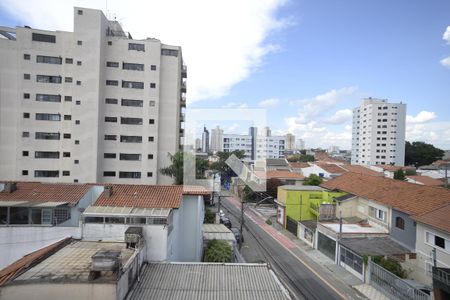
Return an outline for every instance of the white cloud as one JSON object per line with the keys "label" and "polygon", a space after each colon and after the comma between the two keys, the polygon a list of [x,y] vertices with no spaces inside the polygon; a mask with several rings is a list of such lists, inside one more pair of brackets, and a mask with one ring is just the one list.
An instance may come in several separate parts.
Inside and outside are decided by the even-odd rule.
{"label": "white cloud", "polygon": [[409,123],[424,123],[434,119],[437,117],[435,113],[434,112],[422,111],[415,116],[407,115],[406,118],[406,122]]}
{"label": "white cloud", "polygon": [[326,112],[335,106],[339,102],[343,101],[348,97],[354,94],[357,89],[356,87],[345,87],[340,89],[334,89],[323,94],[311,98],[293,101],[291,101],[291,104],[300,104],[300,108],[298,112],[298,115],[295,120],[298,124],[303,124],[307,123]]}
{"label": "white cloud", "polygon": [[434,145],[442,149],[446,150],[450,149],[450,121],[444,121],[442,122],[416,123],[407,124],[406,129],[406,140],[411,141],[423,141]]}
{"label": "white cloud", "polygon": [[446,31],[444,33],[442,39],[443,37],[443,40],[447,41],[447,44],[450,44],[450,27],[449,25],[446,29]]}
{"label": "white cloud", "polygon": [[248,104],[246,103],[242,103],[230,102],[225,104],[221,107],[224,108],[248,108]]}
{"label": "white cloud", "polygon": [[135,38],[156,37],[166,44],[181,45],[183,49],[183,56],[188,67],[188,102],[220,97],[226,94],[233,86],[246,78],[259,67],[267,54],[277,50],[280,46],[267,43],[268,35],[291,24],[289,20],[280,19],[276,16],[277,12],[288,0],[256,0],[242,1],[238,0],[218,1],[199,0],[145,1],[131,0],[127,1],[113,0],[77,0],[73,1],[47,0],[34,1],[30,0],[1,0],[0,8],[12,15],[24,24],[43,29],[73,31],[73,5],[101,9],[105,10],[106,2],[108,6],[108,18],[116,18]]}
{"label": "white cloud", "polygon": [[353,113],[351,109],[343,109],[335,112],[335,114],[329,118],[325,120],[326,123],[333,124],[340,124],[351,121],[352,119],[352,115]]}
{"label": "white cloud", "polygon": [[443,59],[439,62],[445,67],[450,68],[450,57],[448,57]]}
{"label": "white cloud", "polygon": [[279,104],[280,100],[275,98],[270,98],[272,99],[267,99],[259,102],[258,105],[260,107],[265,108],[277,106]]}

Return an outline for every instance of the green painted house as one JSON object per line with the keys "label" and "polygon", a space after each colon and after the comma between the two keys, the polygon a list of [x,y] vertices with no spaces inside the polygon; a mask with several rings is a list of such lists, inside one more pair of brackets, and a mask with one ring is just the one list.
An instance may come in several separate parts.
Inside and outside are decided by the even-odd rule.
{"label": "green painted house", "polygon": [[322,204],[334,204],[333,199],[347,193],[343,192],[333,192],[318,186],[288,185],[278,186],[277,199],[278,204],[277,221],[283,226],[297,235],[296,229],[298,221],[316,220],[320,217],[319,208],[323,213],[325,210],[334,211],[334,206],[328,205],[319,206]]}

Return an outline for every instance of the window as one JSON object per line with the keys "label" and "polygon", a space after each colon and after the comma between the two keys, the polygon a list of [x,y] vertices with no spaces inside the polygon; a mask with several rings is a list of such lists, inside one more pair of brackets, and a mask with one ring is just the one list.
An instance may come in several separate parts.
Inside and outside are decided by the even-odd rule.
{"label": "window", "polygon": [[78,40],[77,43],[77,45],[82,45],[82,41],[80,40]]}
{"label": "window", "polygon": [[10,220],[9,224],[28,224],[29,222],[28,217],[29,213],[29,209],[25,207],[10,207]]}
{"label": "window", "polygon": [[145,51],[145,46],[144,44],[130,43],[128,45],[128,50]]}
{"label": "window", "polygon": [[63,152],[63,157],[67,158],[71,157],[71,153],[69,152]]}
{"label": "window", "polygon": [[118,104],[118,99],[110,98],[106,98],[105,101],[106,104]]}
{"label": "window", "polygon": [[120,153],[119,158],[121,160],[140,161],[141,159],[141,154],[134,154]]}
{"label": "window", "polygon": [[127,63],[123,62],[123,70],[131,70],[144,71],[144,64],[131,63]]}
{"label": "window", "polygon": [[446,252],[450,253],[450,240],[448,240],[442,237],[437,235],[430,232],[426,232],[426,242],[431,245],[434,246],[438,247],[445,250]]}
{"label": "window", "polygon": [[79,145],[80,143],[80,141],[79,140],[75,140],[74,143],[74,144]]}
{"label": "window", "polygon": [[122,80],[122,88],[129,88],[140,89],[144,89],[144,83],[142,82],[126,81]]}
{"label": "window", "polygon": [[127,136],[121,135],[120,138],[120,142],[129,143],[142,143],[142,136]]}
{"label": "window", "polygon": [[148,159],[153,159],[153,154],[148,154]]}
{"label": "window", "polygon": [[29,156],[29,151],[22,151],[22,156],[26,157]]}
{"label": "window", "polygon": [[134,125],[142,125],[143,123],[143,119],[141,118],[135,118],[121,117],[121,124]]}
{"label": "window", "polygon": [[137,179],[141,178],[141,172],[126,172],[123,171],[119,172],[119,178],[124,178]]}
{"label": "window", "polygon": [[157,68],[156,65],[151,65],[151,71],[156,71]]}
{"label": "window", "polygon": [[65,63],[68,64],[73,64],[73,59],[71,58],[65,58]]}
{"label": "window", "polygon": [[150,100],[149,102],[149,106],[152,107],[154,107],[156,103],[154,100]]}
{"label": "window", "polygon": [[62,59],[61,57],[45,56],[37,55],[36,58],[36,62],[39,63],[56,64],[62,64]]}
{"label": "window", "polygon": [[64,99],[66,102],[71,102],[72,100],[72,96],[65,96]]}
{"label": "window", "polygon": [[111,86],[118,86],[118,81],[116,80],[106,80],[106,85]]}
{"label": "window", "polygon": [[56,36],[52,35],[42,34],[36,33],[32,33],[32,41],[46,42],[49,43],[56,43]]}
{"label": "window", "polygon": [[[59,224],[64,222],[70,219],[70,210],[65,208],[55,208],[54,211],[54,222],[57,224]],[[63,176],[70,176],[70,172],[68,171],[63,171]],[[64,172],[68,172],[68,175],[64,175]]]}
{"label": "window", "polygon": [[105,223],[114,224],[125,224],[125,218],[123,217],[105,217]]}
{"label": "window", "polygon": [[79,160],[74,160],[74,164],[79,164]]}
{"label": "window", "polygon": [[31,57],[30,54],[24,54],[24,60],[30,60]]}
{"label": "window", "polygon": [[77,11],[78,15],[83,15],[83,10],[79,10]]}
{"label": "window", "polygon": [[40,159],[40,158],[51,159],[59,159],[60,155],[61,154],[57,151],[35,151],[35,158]]}
{"label": "window", "polygon": [[106,64],[107,67],[112,67],[117,68],[119,67],[119,63],[117,62],[115,62],[107,61]]}
{"label": "window", "polygon": [[108,41],[108,45],[111,46],[112,45],[112,41]]}
{"label": "window", "polygon": [[404,219],[400,217],[396,217],[395,224],[396,227],[400,229],[404,230],[405,224],[405,223]]}
{"label": "window", "polygon": [[30,74],[24,74],[24,80],[30,80]]}
{"label": "window", "polygon": [[23,176],[27,176],[28,174],[28,170],[22,170],[22,174]]}
{"label": "window", "polygon": [[30,118],[30,113],[23,113],[23,118],[27,118],[26,119]]}
{"label": "window", "polygon": [[116,172],[114,171],[104,171],[103,174],[104,177],[114,177],[116,176]]}
{"label": "window", "polygon": [[105,118],[105,122],[115,122],[116,124],[117,120],[117,117],[110,117],[106,116]]}
{"label": "window", "polygon": [[98,223],[103,224],[104,222],[103,217],[85,217],[84,222],[87,223]]}
{"label": "window", "polygon": [[36,101],[49,102],[61,102],[61,95],[49,94],[36,94]]}
{"label": "window", "polygon": [[72,77],[65,77],[65,83],[72,83],[73,81]]}
{"label": "window", "polygon": [[30,94],[28,93],[24,93],[23,96],[24,99],[29,99],[30,98]]}
{"label": "window", "polygon": [[151,172],[147,172],[147,177],[152,177],[153,175],[153,173]]}
{"label": "window", "polygon": [[64,120],[71,120],[71,115],[64,115]]}
{"label": "window", "polygon": [[150,88],[156,88],[156,83],[150,83]]}
{"label": "window", "polygon": [[369,206],[369,215],[374,218],[375,218],[384,222],[386,217],[386,212],[384,211],[371,206]]}
{"label": "window", "polygon": [[76,81],[76,85],[81,85],[81,81]]}
{"label": "window", "polygon": [[148,141],[151,142],[155,141],[154,140],[154,138],[155,137],[152,136],[148,137]]}
{"label": "window", "polygon": [[60,138],[60,133],[42,132],[35,132],[35,139],[53,140],[59,140]]}
{"label": "window", "polygon": [[82,61],[77,61],[77,66],[81,66],[82,65]]}
{"label": "window", "polygon": [[178,57],[178,50],[168,49],[161,49],[161,55],[168,56],[173,56]]}
{"label": "window", "polygon": [[79,100],[77,100],[76,103],[76,105],[81,105],[81,101]]}
{"label": "window", "polygon": [[29,132],[22,132],[22,137],[23,137],[26,138],[24,137],[28,138],[29,136]]}
{"label": "window", "polygon": [[143,107],[143,100],[136,100],[126,99],[122,99],[121,101],[121,105],[124,106],[141,107]]}
{"label": "window", "polygon": [[106,140],[114,141],[117,140],[117,135],[105,135],[104,138]]}
{"label": "window", "polygon": [[58,83],[58,84],[62,82],[62,77],[60,76],[41,75],[37,75],[36,77],[36,81],[42,83]]}
{"label": "window", "polygon": [[75,124],[78,125],[80,124],[80,120],[75,120]]}
{"label": "window", "polygon": [[104,153],[104,158],[107,159],[115,159],[116,157],[116,153]]}
{"label": "window", "polygon": [[78,179],[74,179],[74,183],[78,183],[80,181]]}
{"label": "window", "polygon": [[155,120],[153,119],[149,119],[149,124],[155,124]]}
{"label": "window", "polygon": [[54,114],[40,113],[36,113],[35,118],[37,120],[57,121],[61,121],[61,115],[59,114]]}
{"label": "window", "polygon": [[59,171],[57,170],[35,170],[34,173],[34,177],[59,177]]}

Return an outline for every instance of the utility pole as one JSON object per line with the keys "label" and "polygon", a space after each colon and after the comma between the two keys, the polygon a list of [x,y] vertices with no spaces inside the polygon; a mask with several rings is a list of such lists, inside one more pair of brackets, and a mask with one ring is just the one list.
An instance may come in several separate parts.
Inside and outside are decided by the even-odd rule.
{"label": "utility pole", "polygon": [[242,244],[243,231],[244,217],[244,201],[245,200],[241,199],[241,209],[240,224],[240,228],[239,245],[239,250],[241,250]]}

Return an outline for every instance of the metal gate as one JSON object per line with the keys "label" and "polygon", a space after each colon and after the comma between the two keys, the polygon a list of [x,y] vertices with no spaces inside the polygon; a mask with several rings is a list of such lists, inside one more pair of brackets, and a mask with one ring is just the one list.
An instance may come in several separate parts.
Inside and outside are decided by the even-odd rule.
{"label": "metal gate", "polygon": [[286,229],[290,232],[296,236],[297,236],[298,224],[299,223],[295,220],[289,217],[286,217]]}

